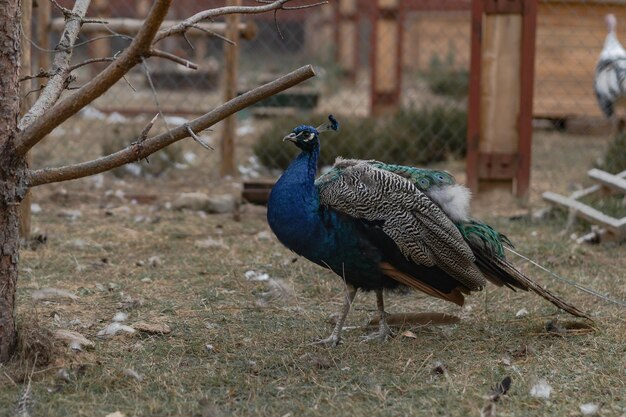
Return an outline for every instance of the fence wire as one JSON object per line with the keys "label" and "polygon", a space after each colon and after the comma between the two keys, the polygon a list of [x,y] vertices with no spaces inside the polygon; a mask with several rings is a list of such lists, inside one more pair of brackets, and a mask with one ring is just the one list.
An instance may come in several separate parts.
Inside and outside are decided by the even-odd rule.
{"label": "fence wire", "polygon": [[[336,156],[375,159],[415,165],[427,165],[451,159],[462,159],[466,150],[466,140],[471,28],[471,2],[467,0],[433,7],[433,1],[408,1],[403,13],[400,74],[392,67],[382,67],[383,77],[401,83],[399,98],[392,111],[376,117],[372,116],[372,51],[377,41],[372,38],[375,2],[358,1],[356,11],[348,20],[340,18],[340,1],[331,1],[329,5],[301,11],[279,11],[276,21],[272,14],[241,17],[256,26],[256,38],[239,41],[238,92],[243,92],[305,64],[314,64],[318,77],[239,113],[236,144],[239,173],[245,177],[271,176],[287,166],[296,151],[279,140],[299,123],[320,125],[331,112],[341,123],[340,134],[323,137],[321,165],[330,165]],[[604,15],[615,13],[619,22],[626,22],[626,6],[619,2],[607,1],[540,1],[537,25],[534,106],[535,128],[553,130],[558,135],[582,135],[591,138],[608,138],[607,122],[599,111],[593,91],[595,65],[606,35]],[[161,110],[172,126],[212,109],[223,102],[224,49],[232,47],[217,37],[193,37],[188,41],[180,37],[165,40],[160,48],[186,57],[200,65],[196,72],[167,61],[149,59],[81,114],[85,118],[101,118],[113,123],[127,124],[137,116],[148,119]],[[89,14],[93,16],[137,18],[145,7],[145,1],[116,0]],[[125,38],[111,38],[77,50],[75,60],[80,61],[99,51],[113,55],[129,43]],[[175,1],[169,19],[185,18],[201,9],[223,5],[220,1],[191,2]],[[132,140],[133,128],[121,127],[94,132],[105,139],[103,143]],[[220,130],[218,126],[208,136],[214,146],[219,146]],[[88,79],[96,68],[83,67],[78,79]],[[387,49],[377,54],[377,60],[388,62],[384,55],[396,52]],[[385,27],[379,27],[377,37],[389,37]],[[341,31],[346,21],[352,22],[352,30]],[[59,33],[50,35],[50,48],[56,41]],[[91,33],[82,35],[84,40],[97,36]],[[157,91],[157,97],[150,88],[150,80]]]}

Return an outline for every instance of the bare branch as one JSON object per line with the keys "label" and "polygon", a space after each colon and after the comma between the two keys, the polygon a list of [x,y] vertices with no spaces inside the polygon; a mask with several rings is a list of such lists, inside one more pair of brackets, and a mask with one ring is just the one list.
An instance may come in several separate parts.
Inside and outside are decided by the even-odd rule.
{"label": "bare branch", "polygon": [[149,132],[155,123],[159,115],[158,112],[142,130],[138,138],[138,142],[142,142],[146,139]]}
{"label": "bare branch", "polygon": [[214,148],[209,145],[200,138],[192,129],[189,125],[186,125],[186,127],[187,131],[192,138],[194,140],[203,147],[208,150],[214,150]]}
{"label": "bare branch", "polygon": [[[67,87],[67,81],[69,74],[68,69],[72,54],[72,49],[80,31],[82,17],[84,17],[89,6],[91,0],[77,0],[71,13],[77,18],[68,20],[57,47],[60,51],[55,54],[52,70],[53,74],[50,78],[45,88],[29,111],[23,116],[18,125],[18,129],[23,130],[32,124],[35,119],[39,117],[56,103],[64,89]],[[62,7],[54,1],[52,2],[59,7]]]}
{"label": "bare branch", "polygon": [[[133,36],[139,31],[144,21],[139,19],[123,18],[111,18],[101,25],[106,29],[113,34]],[[224,36],[227,26],[225,22],[202,22],[197,24],[191,25],[185,33],[191,36],[203,36],[202,32],[213,36],[220,37]],[[247,39],[253,39],[256,35],[257,30],[256,25],[252,22],[243,22],[239,25],[240,37]],[[94,22],[83,20],[83,26],[80,33],[88,34],[102,31],[103,27],[93,25]],[[66,22],[63,18],[54,18],[51,23],[51,30],[56,31],[62,31]],[[171,20],[164,20],[161,26],[163,28],[167,28],[179,23],[179,21]]]}
{"label": "bare branch", "polygon": [[111,62],[115,60],[115,58],[113,57],[103,57],[99,58],[93,58],[89,59],[77,64],[73,65],[68,68],[68,72],[71,72],[83,66],[99,62]]}
{"label": "bare branch", "polygon": [[[181,22],[159,31],[154,40],[154,44],[165,38],[173,35],[182,33],[186,31],[194,25],[202,21],[229,14],[257,14],[281,9],[285,9],[284,5],[292,0],[278,0],[259,6],[229,6],[207,10],[197,13]],[[313,7],[324,3],[317,3],[307,7]],[[299,8],[304,8],[304,6],[299,6]]]}
{"label": "bare branch", "polygon": [[150,56],[163,58],[169,60],[186,67],[191,69],[198,70],[198,65],[190,61],[176,55],[154,48],[150,50]]}
{"label": "bare branch", "polygon": [[61,100],[50,110],[46,112],[34,121],[16,137],[15,146],[17,154],[22,156],[56,127],[105,92],[118,81],[149,52],[152,41],[168,10],[172,0],[156,0],[148,15],[143,26],[137,35],[116,61],[114,65],[110,65],[92,79],[74,94]]}
{"label": "bare branch", "polygon": [[47,71],[45,71],[41,68],[36,74],[32,75],[25,76],[19,79],[20,83],[21,82],[38,78],[48,78],[53,76],[53,74]]}
{"label": "bare branch", "polygon": [[313,67],[309,65],[303,67],[267,84],[254,89],[225,103],[202,116],[169,131],[147,139],[110,155],[82,163],[55,168],[49,168],[33,171],[29,171],[28,180],[30,186],[36,186],[44,184],[75,179],[103,172],[146,157],[155,152],[175,142],[190,136],[188,128],[195,132],[200,132],[231,115],[263,99],[285,90],[315,75]]}
{"label": "bare branch", "polygon": [[[204,28],[204,27],[197,24],[194,24],[190,26],[190,27],[204,32],[208,34],[216,37],[232,45],[235,45],[235,42],[218,33]],[[183,36],[184,35],[188,32],[183,32]],[[248,39],[246,38],[244,37],[244,39]]]}

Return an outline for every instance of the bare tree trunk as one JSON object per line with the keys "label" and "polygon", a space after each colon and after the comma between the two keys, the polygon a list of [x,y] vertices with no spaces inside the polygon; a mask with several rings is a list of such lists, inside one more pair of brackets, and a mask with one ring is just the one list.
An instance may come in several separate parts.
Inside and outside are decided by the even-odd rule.
{"label": "bare tree trunk", "polygon": [[[22,77],[30,75],[31,71],[31,45],[28,39],[32,39],[32,24],[33,0],[22,0],[22,5],[21,10],[22,16],[21,23],[23,32],[27,36],[22,36],[22,45],[21,74]],[[31,230],[31,198],[32,192],[29,191],[21,203],[20,210],[20,236],[24,241],[29,238]],[[28,93],[31,91],[33,84],[32,80],[22,81],[20,93],[21,97],[20,110],[22,115],[26,114],[33,103],[31,97]],[[29,165],[32,161],[32,155],[30,152],[26,158]]]}
{"label": "bare tree trunk", "polygon": [[19,77],[21,52],[19,0],[5,0],[0,5],[0,77],[0,364],[9,360],[16,342],[16,332],[14,314],[14,304],[18,270],[19,246],[19,205],[26,191],[25,176],[25,164],[23,159],[16,156],[14,149],[14,142],[17,132],[17,124],[19,112]]}

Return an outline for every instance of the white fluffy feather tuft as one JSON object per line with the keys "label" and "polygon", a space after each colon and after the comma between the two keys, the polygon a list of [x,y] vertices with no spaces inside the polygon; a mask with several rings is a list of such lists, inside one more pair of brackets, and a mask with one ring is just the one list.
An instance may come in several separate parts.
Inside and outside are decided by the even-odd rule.
{"label": "white fluffy feather tuft", "polygon": [[469,211],[471,196],[471,192],[467,187],[457,184],[439,187],[434,187],[425,193],[450,217],[450,219],[455,222],[461,222],[468,221],[469,217]]}

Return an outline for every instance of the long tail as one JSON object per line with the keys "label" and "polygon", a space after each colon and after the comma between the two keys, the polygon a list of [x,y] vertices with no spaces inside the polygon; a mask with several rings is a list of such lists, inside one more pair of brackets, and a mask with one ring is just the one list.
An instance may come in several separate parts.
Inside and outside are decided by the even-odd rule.
{"label": "long tail", "polygon": [[505,258],[495,255],[476,242],[468,241],[476,257],[478,266],[485,275],[489,281],[499,286],[505,285],[511,288],[517,288],[528,291],[529,290],[539,295],[561,309],[575,316],[584,318],[593,321],[587,314],[558,296],[546,289],[518,270],[510,263]]}

